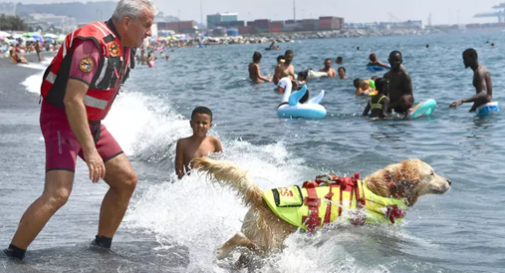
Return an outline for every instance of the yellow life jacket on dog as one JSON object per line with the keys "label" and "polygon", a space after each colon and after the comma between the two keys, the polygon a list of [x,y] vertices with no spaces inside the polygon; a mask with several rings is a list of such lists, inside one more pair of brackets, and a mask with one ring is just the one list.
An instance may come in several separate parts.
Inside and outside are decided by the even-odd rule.
{"label": "yellow life jacket on dog", "polygon": [[[306,181],[302,187],[298,186],[286,187],[263,191],[263,198],[274,213],[282,219],[291,224],[305,230],[312,231],[319,227],[335,221],[340,217],[350,220],[355,225],[367,223],[370,224],[385,223],[389,223],[393,224],[402,220],[405,215],[405,211],[408,207],[406,201],[402,199],[388,198],[379,196],[375,194],[368,189],[363,181],[359,180],[359,175],[355,174],[355,178],[339,178],[333,175],[331,181],[324,181],[316,178],[316,182]],[[347,212],[349,209],[353,213],[342,213]]]}

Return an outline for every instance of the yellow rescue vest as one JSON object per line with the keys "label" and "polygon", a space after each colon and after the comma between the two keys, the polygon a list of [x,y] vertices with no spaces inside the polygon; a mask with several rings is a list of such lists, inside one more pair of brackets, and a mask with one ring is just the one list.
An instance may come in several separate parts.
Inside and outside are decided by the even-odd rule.
{"label": "yellow rescue vest", "polygon": [[[342,215],[342,211],[364,207],[366,211],[366,219],[362,219],[358,224],[368,223],[367,224],[389,223],[393,224],[401,221],[405,215],[405,211],[408,207],[406,201],[402,199],[387,198],[379,196],[370,191],[362,180],[357,180],[357,187],[353,190],[349,190],[349,186],[344,186],[345,190],[340,191],[342,186],[333,184],[309,188],[297,186],[286,187],[263,191],[263,198],[274,213],[282,219],[291,224],[305,230],[311,230],[309,220],[315,221],[315,227],[321,227],[325,224],[336,221],[340,216],[347,217]],[[310,191],[317,193],[318,201],[307,199]],[[314,209],[313,204],[318,204],[317,210],[317,214],[313,210],[311,215],[311,210]],[[360,200],[358,200],[356,193],[360,196]],[[308,207],[312,204],[312,208]]]}

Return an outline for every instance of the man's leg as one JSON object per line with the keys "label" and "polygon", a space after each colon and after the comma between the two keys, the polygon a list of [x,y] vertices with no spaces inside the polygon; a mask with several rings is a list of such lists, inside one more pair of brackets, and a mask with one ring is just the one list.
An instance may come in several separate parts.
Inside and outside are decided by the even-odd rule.
{"label": "man's leg", "polygon": [[[62,170],[55,170],[47,172],[46,177],[44,192],[26,211],[22,217],[16,233],[8,250],[20,249],[25,251],[32,242],[44,227],[49,220],[67,201],[71,193],[74,176],[74,172]],[[16,257],[21,259],[24,257]]]}
{"label": "man's leg", "polygon": [[123,218],[128,207],[129,202],[137,183],[137,177],[126,155],[124,154],[120,154],[105,163],[106,171],[105,181],[110,187],[102,203],[100,214],[98,234],[97,240],[94,242],[103,247],[109,248],[113,237],[119,226]]}

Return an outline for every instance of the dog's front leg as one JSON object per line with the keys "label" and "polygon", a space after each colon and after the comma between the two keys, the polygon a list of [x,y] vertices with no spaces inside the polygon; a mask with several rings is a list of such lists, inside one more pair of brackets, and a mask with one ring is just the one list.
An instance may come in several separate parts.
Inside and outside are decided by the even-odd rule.
{"label": "dog's front leg", "polygon": [[256,248],[255,244],[245,236],[242,232],[239,232],[236,234],[229,240],[224,244],[221,247],[218,251],[216,256],[217,256],[218,261],[219,260],[226,258],[236,247],[244,247],[252,251],[254,251]]}

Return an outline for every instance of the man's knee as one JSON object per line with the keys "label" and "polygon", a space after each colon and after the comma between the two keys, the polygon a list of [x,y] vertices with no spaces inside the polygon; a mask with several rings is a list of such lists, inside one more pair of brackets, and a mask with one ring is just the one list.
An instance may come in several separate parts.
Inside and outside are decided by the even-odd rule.
{"label": "man's knee", "polygon": [[52,192],[48,192],[44,193],[48,199],[49,203],[50,204],[52,208],[56,209],[56,210],[62,207],[66,204],[68,200],[70,195],[70,191],[69,190],[64,188],[60,188],[60,189],[53,190]]}
{"label": "man's knee", "polygon": [[133,193],[136,187],[138,180],[137,174],[132,170],[125,175],[124,186],[124,190]]}

